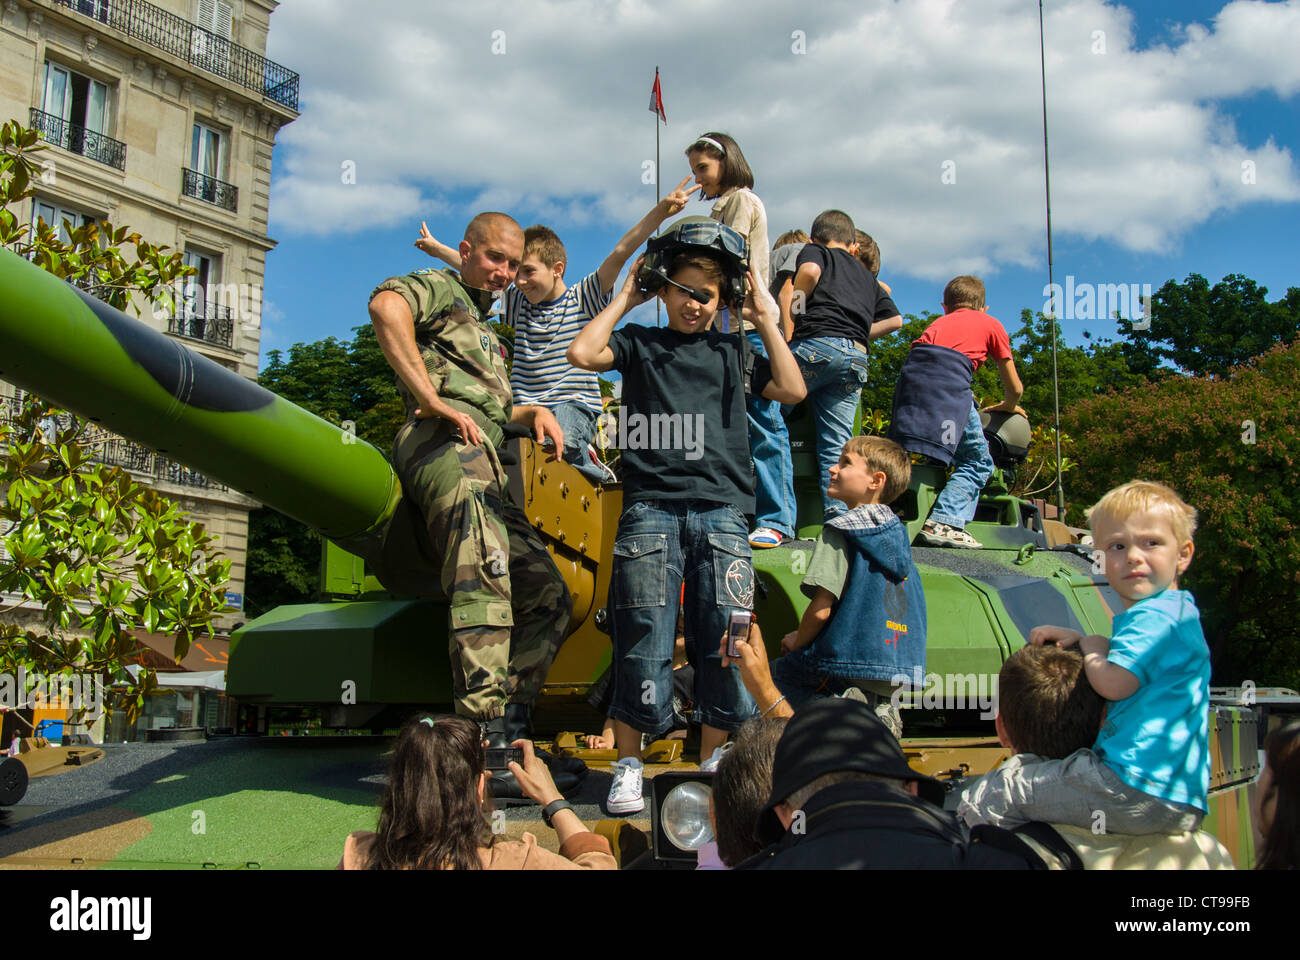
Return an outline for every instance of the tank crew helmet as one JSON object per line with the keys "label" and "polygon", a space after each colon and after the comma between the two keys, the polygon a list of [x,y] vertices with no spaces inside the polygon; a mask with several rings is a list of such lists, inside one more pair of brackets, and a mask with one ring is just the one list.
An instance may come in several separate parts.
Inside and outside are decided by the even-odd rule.
{"label": "tank crew helmet", "polygon": [[644,293],[653,295],[672,282],[668,277],[673,259],[682,254],[709,252],[721,262],[724,278],[720,292],[722,305],[735,306],[743,303],[747,295],[746,273],[749,265],[749,245],[743,236],[731,228],[708,217],[695,216],[678,219],[671,227],[647,242],[647,253],[637,276],[638,287]]}
{"label": "tank crew helmet", "polygon": [[996,465],[1004,469],[1026,461],[1031,444],[1031,425],[1025,417],[1017,413],[1009,413],[1001,411],[982,411],[981,418],[984,435],[989,446],[990,454]]}

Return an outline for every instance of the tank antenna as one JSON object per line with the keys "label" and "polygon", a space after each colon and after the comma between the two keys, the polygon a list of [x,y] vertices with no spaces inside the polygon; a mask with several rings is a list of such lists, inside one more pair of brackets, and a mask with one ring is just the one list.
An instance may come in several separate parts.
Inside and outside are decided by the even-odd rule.
{"label": "tank antenna", "polygon": [[1056,464],[1056,496],[1059,522],[1065,522],[1065,506],[1062,476],[1059,389],[1057,357],[1058,330],[1056,320],[1056,293],[1053,274],[1053,258],[1050,195],[1050,175],[1048,147],[1048,129],[1045,72],[1045,49],[1043,19],[1043,0],[1039,0],[1040,40],[1040,61],[1043,116],[1043,141],[1046,212],[1047,252],[1048,257],[1051,334],[1052,338],[1052,376],[1055,424]]}

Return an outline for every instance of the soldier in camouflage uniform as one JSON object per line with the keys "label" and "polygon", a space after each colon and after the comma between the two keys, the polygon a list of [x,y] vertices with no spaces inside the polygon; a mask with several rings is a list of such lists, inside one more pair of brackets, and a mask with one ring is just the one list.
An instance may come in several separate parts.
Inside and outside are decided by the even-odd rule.
{"label": "soldier in camouflage uniform", "polygon": [[442,589],[450,601],[450,646],[456,712],[487,723],[488,737],[494,747],[526,733],[528,713],[564,637],[571,614],[571,600],[563,580],[537,534],[510,498],[497,451],[506,421],[530,425],[540,443],[550,439],[563,450],[563,436],[551,412],[541,407],[513,407],[506,363],[495,333],[484,320],[492,300],[490,291],[501,290],[513,279],[523,248],[522,229],[505,214],[481,214],[470,223],[461,244],[462,272],[425,270],[383,281],[371,295],[370,312],[382,350],[395,372],[408,417],[394,441],[393,462],[405,493],[424,515],[432,556],[443,558]]}

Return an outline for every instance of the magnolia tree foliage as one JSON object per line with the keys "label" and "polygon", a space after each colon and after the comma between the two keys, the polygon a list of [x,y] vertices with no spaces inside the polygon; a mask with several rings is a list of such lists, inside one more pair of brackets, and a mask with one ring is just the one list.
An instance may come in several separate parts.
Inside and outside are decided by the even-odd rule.
{"label": "magnolia tree foliage", "polygon": [[[182,658],[195,638],[212,631],[212,619],[222,610],[230,566],[201,525],[188,519],[172,501],[139,484],[119,468],[93,463],[83,424],[31,396],[11,425],[0,422],[0,535],[8,557],[0,560],[0,592],[22,597],[0,607],[0,616],[9,615],[26,600],[43,608],[39,623],[0,622],[0,672],[55,675],[90,672],[127,683],[126,705],[132,720],[156,682],[151,669],[144,668],[133,682],[123,667],[133,659],[138,643],[129,631],[139,628],[174,637],[176,659]],[[68,223],[69,241],[61,241],[56,227],[38,222],[35,230],[17,218],[18,204],[32,196],[40,174],[31,156],[45,149],[35,132],[12,122],[0,126],[0,243],[58,276],[94,290],[96,295],[122,310],[132,303],[134,292],[164,303],[171,281],[193,272],[175,255],[107,222],[77,227]],[[122,256],[123,246],[134,246],[135,261]]]}
{"label": "magnolia tree foliage", "polygon": [[[175,637],[175,658],[182,659],[194,639],[212,631],[212,619],[221,612],[231,562],[216,550],[202,524],[189,520],[173,501],[136,482],[120,468],[89,462],[90,451],[77,440],[84,423],[59,428],[60,412],[30,398],[14,424],[0,424],[0,488],[6,488],[0,523],[8,559],[0,562],[0,592],[22,597],[0,611],[10,613],[24,600],[40,604],[44,612],[37,627],[0,622],[0,670],[16,674],[18,667],[48,676],[87,672],[127,680],[123,666],[132,659],[138,643],[129,631],[138,628]],[[127,700],[133,716],[156,681],[152,670],[143,670]]]}
{"label": "magnolia tree foliage", "polygon": [[1070,493],[1075,508],[1096,502],[1108,489],[1136,478],[1167,483],[1200,512],[1193,562],[1182,584],[1194,593],[1201,608],[1219,682],[1300,685],[1300,486],[1300,340],[1287,346],[1278,346],[1221,378],[1170,376],[1154,383],[1080,402],[1063,415],[1063,425],[1075,438],[1082,467],[1073,475]]}

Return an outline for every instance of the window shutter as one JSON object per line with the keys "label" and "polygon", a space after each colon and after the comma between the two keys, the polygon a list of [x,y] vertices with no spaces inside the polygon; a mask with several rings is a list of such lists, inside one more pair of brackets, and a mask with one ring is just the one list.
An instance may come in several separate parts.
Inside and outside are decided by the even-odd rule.
{"label": "window shutter", "polygon": [[215,33],[215,0],[197,0],[197,7],[196,22],[199,27]]}
{"label": "window shutter", "polygon": [[233,6],[220,0],[214,0],[213,26],[210,28],[214,34],[228,40],[232,38],[233,15]]}

